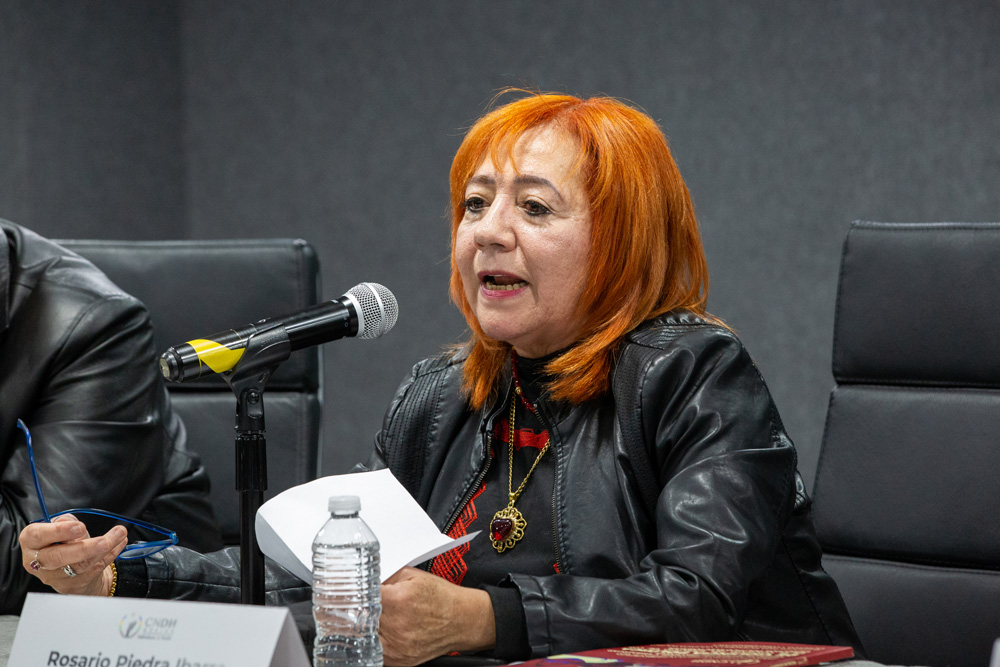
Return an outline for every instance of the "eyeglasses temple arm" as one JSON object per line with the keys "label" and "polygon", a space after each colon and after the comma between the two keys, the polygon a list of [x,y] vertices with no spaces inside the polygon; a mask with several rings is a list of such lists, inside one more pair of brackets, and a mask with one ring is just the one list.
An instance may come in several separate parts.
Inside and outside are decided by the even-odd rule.
{"label": "eyeglasses temple arm", "polygon": [[46,522],[51,522],[51,517],[48,512],[44,497],[41,489],[33,454],[33,450],[31,436],[30,432],[22,420],[18,418],[16,426],[24,432],[26,439],[30,466],[37,495],[42,513]]}

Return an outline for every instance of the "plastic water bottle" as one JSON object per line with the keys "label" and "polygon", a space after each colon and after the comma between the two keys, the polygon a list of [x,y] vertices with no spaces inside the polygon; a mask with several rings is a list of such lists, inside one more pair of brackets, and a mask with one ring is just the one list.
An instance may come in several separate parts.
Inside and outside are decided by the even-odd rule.
{"label": "plastic water bottle", "polygon": [[379,543],[367,524],[359,517],[360,499],[356,496],[335,496],[329,498],[330,518],[313,540],[313,613],[317,631],[314,647],[314,667],[381,667],[383,663],[382,649],[377,630],[381,612]]}

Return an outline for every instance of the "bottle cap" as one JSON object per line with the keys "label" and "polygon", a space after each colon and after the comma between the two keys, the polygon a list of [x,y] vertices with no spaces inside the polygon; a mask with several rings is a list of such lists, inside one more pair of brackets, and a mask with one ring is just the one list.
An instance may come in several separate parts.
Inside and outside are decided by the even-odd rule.
{"label": "bottle cap", "polygon": [[344,496],[331,496],[328,501],[328,511],[332,513],[355,513],[360,511],[360,498],[355,495],[346,495]]}

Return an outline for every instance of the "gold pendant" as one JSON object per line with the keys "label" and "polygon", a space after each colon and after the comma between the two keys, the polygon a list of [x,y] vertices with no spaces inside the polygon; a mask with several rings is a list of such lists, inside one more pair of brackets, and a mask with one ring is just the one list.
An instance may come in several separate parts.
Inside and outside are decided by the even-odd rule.
{"label": "gold pendant", "polygon": [[512,504],[495,513],[490,525],[490,531],[491,543],[498,553],[502,553],[506,550],[511,548],[523,538],[526,522],[521,513]]}

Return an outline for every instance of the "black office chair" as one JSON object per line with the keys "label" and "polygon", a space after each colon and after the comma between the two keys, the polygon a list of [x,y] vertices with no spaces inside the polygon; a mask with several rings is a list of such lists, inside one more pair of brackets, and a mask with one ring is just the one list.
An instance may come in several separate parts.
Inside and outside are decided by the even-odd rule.
{"label": "black office chair", "polygon": [[855,222],[844,245],[835,320],[832,391],[814,489],[816,529],[825,552],[824,565],[837,580],[870,659],[887,664],[926,665],[988,665],[994,639],[1000,637],[1000,223],[902,224]]}
{"label": "black office chair", "polygon": [[[305,241],[286,239],[222,241],[136,241],[62,240],[57,242],[92,261],[122,289],[143,301],[150,310],[157,349],[161,352],[174,345],[268,317],[290,313],[316,303],[319,295],[319,264],[313,248]],[[265,499],[289,487],[316,479],[319,469],[321,393],[321,348],[315,347],[294,352],[268,382],[264,396],[266,428],[268,489]],[[219,376],[213,375],[180,384],[168,383],[173,406],[186,423],[189,449],[200,455],[212,480],[211,501],[227,544],[239,544],[240,523],[238,494],[235,489],[235,396]]]}

